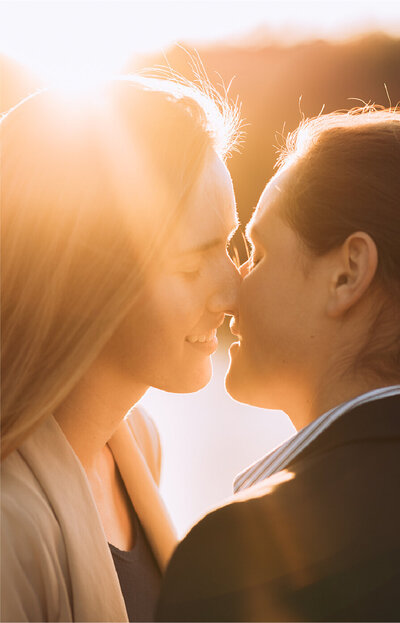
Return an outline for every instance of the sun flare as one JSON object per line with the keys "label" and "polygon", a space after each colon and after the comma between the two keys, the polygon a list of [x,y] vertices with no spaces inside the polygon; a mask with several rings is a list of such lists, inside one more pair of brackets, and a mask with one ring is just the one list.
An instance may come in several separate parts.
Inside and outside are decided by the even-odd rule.
{"label": "sun flare", "polygon": [[134,56],[165,49],[177,41],[189,45],[200,46],[206,43],[230,38],[233,42],[246,39],[250,44],[257,44],[261,36],[270,40],[286,43],[297,38],[348,36],[361,28],[373,28],[395,33],[400,31],[400,17],[395,2],[382,1],[378,4],[369,0],[341,2],[339,12],[335,1],[329,0],[322,2],[300,0],[292,2],[271,0],[262,2],[252,0],[229,2],[223,0],[205,1],[196,0],[98,1],[74,1],[58,0],[53,2],[24,1],[0,3],[0,52],[12,57],[48,84],[60,86],[70,91],[77,90],[107,78],[110,74],[121,73]]}

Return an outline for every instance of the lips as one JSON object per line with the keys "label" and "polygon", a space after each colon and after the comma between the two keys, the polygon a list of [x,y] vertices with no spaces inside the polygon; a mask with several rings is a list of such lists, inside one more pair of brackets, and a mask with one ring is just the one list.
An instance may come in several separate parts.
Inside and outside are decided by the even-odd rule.
{"label": "lips", "polygon": [[218,346],[217,330],[222,324],[226,315],[222,314],[216,324],[216,326],[201,333],[194,333],[186,336],[185,341],[197,350],[203,354],[210,355],[215,352]]}
{"label": "lips", "polygon": [[191,344],[198,343],[202,343],[211,342],[216,338],[217,330],[216,328],[215,328],[204,334],[200,335],[190,335],[186,337],[186,341],[190,342]]}
{"label": "lips", "polygon": [[234,316],[233,316],[230,321],[230,330],[232,334],[236,336],[240,339],[242,338],[241,333],[240,335],[239,328],[237,322],[237,318]]}
{"label": "lips", "polygon": [[198,343],[203,344],[209,342],[215,342],[217,334],[217,329],[222,325],[224,321],[225,315],[223,314],[219,319],[215,326],[212,328],[207,330],[202,333],[197,333],[186,336],[185,341],[190,342],[188,343],[194,344]]}
{"label": "lips", "polygon": [[[198,335],[191,335],[186,338],[186,342],[189,348],[197,351],[203,355],[209,356],[215,352],[218,346],[218,340],[216,336],[216,328],[211,332],[206,334]],[[210,338],[210,333],[212,337]]]}

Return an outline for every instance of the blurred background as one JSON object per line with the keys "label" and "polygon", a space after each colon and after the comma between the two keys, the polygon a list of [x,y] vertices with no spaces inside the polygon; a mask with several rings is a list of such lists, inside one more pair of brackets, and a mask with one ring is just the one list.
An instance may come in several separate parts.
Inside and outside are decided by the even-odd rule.
{"label": "blurred background", "polygon": [[[372,103],[385,106],[396,105],[400,100],[400,1],[285,1],[224,0],[202,1],[69,1],[1,1],[0,6],[1,113],[41,86],[55,84],[71,93],[80,91],[113,73],[130,72],[159,65],[167,65],[192,79],[191,55],[198,54],[210,80],[218,90],[228,89],[230,98],[241,101],[246,135],[240,154],[236,154],[227,162],[233,178],[241,222],[246,223],[268,178],[272,175],[277,149],[288,132],[295,129],[302,117]],[[206,388],[193,395],[174,395],[151,389],[141,402],[155,420],[161,433],[164,455],[162,492],[181,536],[204,512],[231,494],[234,474],[296,432],[283,412],[261,410],[236,403],[225,394],[223,379],[228,363],[229,330],[221,330],[219,351],[214,355],[214,377]],[[244,253],[239,235],[237,241],[240,253]]]}

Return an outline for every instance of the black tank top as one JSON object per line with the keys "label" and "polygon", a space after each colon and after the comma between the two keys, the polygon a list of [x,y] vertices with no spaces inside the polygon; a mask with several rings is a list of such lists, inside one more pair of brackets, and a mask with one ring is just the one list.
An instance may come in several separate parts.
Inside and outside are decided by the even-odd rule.
{"label": "black tank top", "polygon": [[137,516],[133,511],[133,517],[135,532],[135,546],[129,551],[122,551],[111,544],[109,545],[120,584],[126,607],[129,621],[154,621],[156,605],[160,590],[161,578],[161,573]]}

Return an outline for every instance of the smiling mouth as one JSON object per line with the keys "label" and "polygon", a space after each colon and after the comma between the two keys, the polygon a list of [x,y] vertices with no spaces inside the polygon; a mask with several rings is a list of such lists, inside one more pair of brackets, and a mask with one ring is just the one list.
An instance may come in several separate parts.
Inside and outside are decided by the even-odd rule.
{"label": "smiling mouth", "polygon": [[192,344],[199,343],[206,343],[213,342],[216,338],[217,333],[217,329],[214,329],[202,335],[190,335],[185,338],[186,341]]}

